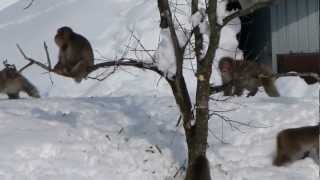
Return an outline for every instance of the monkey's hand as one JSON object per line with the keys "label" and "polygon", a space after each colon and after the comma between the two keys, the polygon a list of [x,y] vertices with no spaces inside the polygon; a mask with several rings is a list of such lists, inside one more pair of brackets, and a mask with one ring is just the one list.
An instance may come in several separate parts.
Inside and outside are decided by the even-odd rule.
{"label": "monkey's hand", "polygon": [[74,78],[76,82],[80,83],[83,78],[86,78],[89,72],[88,71],[88,63],[85,61],[79,61],[72,69],[70,72],[70,77],[73,77]]}
{"label": "monkey's hand", "polygon": [[60,75],[70,77],[71,76],[68,70],[65,68],[59,63],[52,69],[52,73],[53,72]]}

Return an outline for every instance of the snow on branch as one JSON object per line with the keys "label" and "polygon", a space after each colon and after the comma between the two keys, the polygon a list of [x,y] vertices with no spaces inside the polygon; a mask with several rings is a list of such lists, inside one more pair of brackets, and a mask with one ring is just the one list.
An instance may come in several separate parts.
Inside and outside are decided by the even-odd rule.
{"label": "snow on branch", "polygon": [[235,18],[242,16],[247,15],[254,12],[259,9],[263,9],[262,8],[270,6],[273,2],[273,0],[270,0],[266,1],[260,1],[249,7],[236,12],[224,18],[223,22],[221,26],[222,27],[226,25],[232,20]]}

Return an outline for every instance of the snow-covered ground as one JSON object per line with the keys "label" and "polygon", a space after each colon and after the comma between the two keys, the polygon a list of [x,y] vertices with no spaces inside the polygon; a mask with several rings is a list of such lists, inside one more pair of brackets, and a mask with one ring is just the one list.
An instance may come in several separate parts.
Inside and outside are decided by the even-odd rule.
{"label": "snow-covered ground", "polygon": [[[139,179],[156,180],[171,179],[185,160],[185,142],[182,128],[175,127],[178,117],[178,112],[172,97],[164,96],[122,96],[120,97],[81,98],[47,98],[36,100],[30,100],[24,99],[15,101],[1,100],[0,107],[0,179],[7,180],[21,180],[28,179],[37,180],[48,179],[52,180],[59,179],[63,180],[76,179],[88,180],[93,179],[135,180]],[[301,98],[291,97],[271,98],[267,97],[261,92],[258,97],[250,98],[234,98],[224,102],[211,103],[214,110],[233,110],[223,114],[235,121],[248,124],[252,127],[242,126],[233,122],[233,129],[230,124],[214,116],[210,121],[209,146],[208,153],[213,179],[226,180],[268,180],[272,179],[287,180],[317,180],[319,176],[319,167],[309,158],[297,162],[287,167],[276,168],[271,164],[275,149],[275,137],[278,131],[284,128],[296,127],[316,124],[319,116],[317,95]],[[317,85],[306,89],[316,91]]]}
{"label": "snow-covered ground", "polygon": [[[78,85],[71,80],[53,75],[54,85],[51,84],[47,74],[37,67],[31,67],[23,73],[39,88],[43,98],[35,99],[7,100],[5,96],[1,96],[0,103],[0,180],[74,180],[103,180],[107,179],[118,180],[171,180],[185,162],[186,150],[183,129],[176,126],[179,114],[169,88],[163,80],[158,83],[159,77],[152,73],[129,68],[118,72],[103,82],[88,80]],[[275,135],[282,129],[316,124],[319,118],[319,85],[307,86],[300,78],[280,78],[277,82],[282,98],[268,98],[262,90],[253,98],[232,98],[227,101],[211,102],[211,110],[228,111],[222,114],[237,122],[231,124],[213,116],[209,123],[209,142],[208,157],[211,167],[211,175],[214,180],[314,180],[319,179],[319,168],[309,157],[285,167],[275,167],[271,165],[275,149]],[[105,56],[111,58],[121,55],[130,35],[130,29],[134,31],[148,49],[156,49],[159,38],[159,17],[155,1],[145,0],[48,0],[36,1],[28,10],[22,10],[30,2],[26,0],[0,0],[0,59],[6,59],[20,67],[26,63],[16,49],[15,44],[19,43],[29,56],[46,61],[42,46],[43,40],[48,43],[52,60],[56,63],[57,49],[53,42],[53,37],[57,28],[67,24],[90,39],[95,49]],[[219,45],[229,49],[235,49],[238,43],[233,40],[240,27],[231,28],[227,26],[223,31],[229,39],[223,38]],[[192,71],[186,71],[189,87],[195,87]],[[226,53],[220,48],[217,53],[218,57]],[[235,55],[241,58],[241,51]],[[215,98],[223,98],[219,93]],[[250,127],[242,125],[247,123]],[[181,179],[179,174],[177,179]]]}

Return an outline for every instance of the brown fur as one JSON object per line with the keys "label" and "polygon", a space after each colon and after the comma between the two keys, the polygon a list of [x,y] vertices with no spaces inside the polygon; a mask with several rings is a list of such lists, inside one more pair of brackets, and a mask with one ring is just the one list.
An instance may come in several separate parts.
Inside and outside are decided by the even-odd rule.
{"label": "brown fur", "polygon": [[268,67],[264,65],[253,62],[245,61],[238,61],[231,59],[233,58],[225,57],[220,60],[219,65],[219,69],[221,74],[223,85],[227,85],[224,91],[224,95],[227,96],[236,95],[241,96],[246,88],[249,92],[248,96],[253,96],[258,92],[258,87],[263,86],[267,94],[271,97],[279,97],[280,95],[275,85],[274,86],[275,78],[273,75],[272,70]]}
{"label": "brown fur", "polygon": [[313,154],[317,163],[319,163],[319,125],[314,126],[309,126],[297,128],[290,129],[286,129],[278,133],[277,139],[277,143],[276,156],[273,162],[274,166],[281,166],[299,159],[302,159],[311,154]]}
{"label": "brown fur", "polygon": [[191,180],[211,180],[210,173],[210,168],[209,163],[207,159],[204,155],[200,155],[195,161],[192,166],[193,172],[193,174]]}
{"label": "brown fur", "polygon": [[40,96],[38,91],[36,87],[32,84],[23,76],[20,73],[13,69],[6,68],[1,71],[0,72],[0,92],[8,95],[9,99],[19,99],[19,91],[23,91],[32,97],[39,98]]}
{"label": "brown fur", "polygon": [[55,36],[55,41],[59,49],[59,59],[53,70],[55,72],[62,75],[73,78],[77,82],[81,82],[82,79],[87,77],[89,72],[89,68],[94,65],[94,58],[93,51],[91,45],[87,39],[81,35],[76,33],[69,27],[60,27]]}

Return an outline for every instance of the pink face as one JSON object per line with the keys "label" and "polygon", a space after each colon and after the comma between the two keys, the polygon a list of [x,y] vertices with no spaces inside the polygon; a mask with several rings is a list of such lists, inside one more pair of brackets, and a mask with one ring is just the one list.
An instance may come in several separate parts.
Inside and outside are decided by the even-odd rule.
{"label": "pink face", "polygon": [[55,40],[56,44],[60,47],[65,47],[68,43],[70,39],[70,37],[73,32],[71,28],[66,27],[62,27],[57,30],[57,34],[55,36]]}
{"label": "pink face", "polygon": [[230,63],[228,62],[224,62],[221,66],[221,70],[220,68],[221,72],[225,72],[223,73],[228,72],[232,72],[232,67]]}

